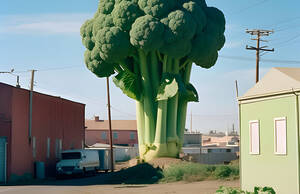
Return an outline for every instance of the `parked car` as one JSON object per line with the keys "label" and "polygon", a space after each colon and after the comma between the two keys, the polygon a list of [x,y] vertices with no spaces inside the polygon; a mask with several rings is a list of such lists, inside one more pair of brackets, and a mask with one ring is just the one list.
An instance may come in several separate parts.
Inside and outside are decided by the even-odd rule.
{"label": "parked car", "polygon": [[82,174],[93,171],[94,172],[99,170],[100,163],[99,158],[98,152],[93,150],[89,150],[79,149],[77,150],[66,150],[61,153],[61,159],[56,165],[56,173],[58,176],[61,175]]}

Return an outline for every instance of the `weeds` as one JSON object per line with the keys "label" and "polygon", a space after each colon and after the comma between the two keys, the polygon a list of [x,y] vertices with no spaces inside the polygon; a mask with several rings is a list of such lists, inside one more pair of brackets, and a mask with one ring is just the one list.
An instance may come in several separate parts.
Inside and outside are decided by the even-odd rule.
{"label": "weeds", "polygon": [[234,165],[206,165],[195,163],[182,163],[180,164],[176,164],[171,166],[163,171],[163,177],[160,182],[166,182],[185,181],[189,182],[200,181],[208,179],[212,180],[223,179],[237,179],[239,176],[239,170],[238,166]]}

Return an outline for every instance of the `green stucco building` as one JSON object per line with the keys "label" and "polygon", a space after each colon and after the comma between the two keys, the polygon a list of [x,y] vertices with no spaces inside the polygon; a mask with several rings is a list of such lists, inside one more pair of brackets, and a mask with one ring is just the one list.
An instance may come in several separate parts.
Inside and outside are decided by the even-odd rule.
{"label": "green stucco building", "polygon": [[299,156],[299,118],[300,73],[300,68],[272,68],[260,81],[243,96],[239,98],[239,111],[241,140],[240,145],[241,154],[240,158],[241,164],[240,168],[241,178],[241,186],[243,190],[253,191],[254,186],[270,186],[274,188],[277,194],[299,194]]}

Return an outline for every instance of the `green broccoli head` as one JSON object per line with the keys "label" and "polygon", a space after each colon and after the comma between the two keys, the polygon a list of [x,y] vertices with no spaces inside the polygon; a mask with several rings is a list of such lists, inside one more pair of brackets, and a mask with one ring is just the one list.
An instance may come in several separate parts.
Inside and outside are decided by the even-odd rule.
{"label": "green broccoli head", "polygon": [[132,45],[138,48],[143,49],[147,51],[156,50],[160,48],[163,44],[163,40],[164,26],[158,19],[153,17],[149,15],[144,15],[146,16],[139,17],[134,23],[130,32],[130,40]]}
{"label": "green broccoli head", "polygon": [[104,27],[103,29],[99,30],[95,39],[96,39],[96,47],[98,47],[100,51],[100,56],[103,60],[111,63],[115,62],[119,62],[126,58],[128,55],[130,51],[130,45],[129,38],[128,34],[117,27]]}
{"label": "green broccoli head", "polygon": [[112,64],[106,63],[100,56],[100,50],[96,48],[94,48],[93,51],[86,50],[84,56],[86,65],[88,69],[99,77],[107,77],[113,74],[114,74],[114,65]]}
{"label": "green broccoli head", "polygon": [[[119,67],[120,64],[127,64],[132,70],[133,62],[128,65],[128,61],[132,61],[132,57],[136,60],[138,51],[161,53],[157,57],[166,56],[176,59],[188,60],[204,68],[208,68],[214,65],[217,59],[218,52],[223,46],[225,42],[225,38],[224,34],[225,28],[225,19],[223,13],[216,8],[207,6],[205,0],[171,0],[167,1],[163,0],[101,0],[97,11],[94,17],[83,24],[80,30],[83,44],[90,53],[98,52],[97,58],[87,57],[86,63],[89,68],[100,77],[106,76],[124,69]],[[97,65],[103,65],[103,68],[96,68]],[[98,73],[103,70],[109,73]],[[94,62],[99,60],[99,63]]]}
{"label": "green broccoli head", "polygon": [[172,1],[160,0],[139,0],[138,3],[138,4],[145,14],[151,15],[151,16],[159,18],[164,16],[169,14],[168,13],[174,8],[176,4],[176,1],[170,0]]}
{"label": "green broccoli head", "polygon": [[136,3],[129,1],[122,1],[116,5],[112,12],[113,23],[125,31],[129,31],[131,28],[131,26],[135,21],[138,17],[142,15],[142,11],[141,11]]}

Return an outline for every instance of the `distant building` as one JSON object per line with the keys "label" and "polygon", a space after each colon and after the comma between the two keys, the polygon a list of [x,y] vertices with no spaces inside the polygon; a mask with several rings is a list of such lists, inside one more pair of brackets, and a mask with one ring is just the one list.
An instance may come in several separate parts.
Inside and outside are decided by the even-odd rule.
{"label": "distant building", "polygon": [[184,135],[184,141],[183,146],[191,147],[192,146],[201,147],[202,143],[202,134],[200,133],[191,133],[185,132]]}
{"label": "distant building", "polygon": [[29,101],[30,92],[27,90],[0,83],[0,182],[12,181],[34,177],[35,167],[34,165],[36,161],[43,162],[45,166],[46,176],[55,175],[55,164],[60,155],[61,150],[68,149],[75,149],[82,148],[84,144],[84,125],[85,105],[60,98],[35,92],[33,92],[32,109],[32,119],[31,138],[30,135],[29,121],[30,99]]}
{"label": "distant building", "polygon": [[183,154],[186,159],[196,162],[204,164],[221,164],[228,163],[232,161],[237,159],[239,155],[239,145],[232,144],[232,140],[237,141],[237,136],[226,137],[225,134],[215,133],[213,134],[219,134],[214,136],[211,132],[210,135],[204,135],[200,133],[184,133],[184,144],[182,148]]}
{"label": "distant building", "polygon": [[[114,145],[133,146],[138,144],[137,127],[136,120],[112,120],[113,142]],[[100,120],[98,116],[95,116],[93,120],[86,120],[85,123],[86,129],[85,134],[86,140],[86,144],[90,146],[95,144],[98,143],[109,144],[109,127],[108,120]]]}
{"label": "distant building", "polygon": [[202,146],[220,146],[235,145],[239,145],[240,137],[236,135],[232,136],[232,135],[225,136],[227,135],[217,135],[217,136],[209,134],[210,135],[202,135]]}
{"label": "distant building", "polygon": [[240,124],[241,128],[241,165],[240,169],[241,173],[241,186],[243,190],[251,190],[255,186],[266,186],[273,187],[276,193],[300,194],[299,183],[300,174],[299,170],[300,166],[299,159],[300,155],[299,124],[300,118],[299,114],[300,76],[300,68],[272,68],[264,77],[249,90],[248,90],[244,96],[239,97]]}

